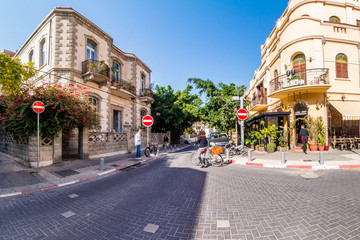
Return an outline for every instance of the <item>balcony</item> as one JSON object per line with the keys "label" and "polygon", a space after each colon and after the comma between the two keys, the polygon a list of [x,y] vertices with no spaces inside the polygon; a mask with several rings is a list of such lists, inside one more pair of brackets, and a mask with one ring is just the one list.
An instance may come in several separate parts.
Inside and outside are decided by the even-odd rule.
{"label": "balcony", "polygon": [[329,83],[329,70],[326,68],[317,68],[313,69],[309,69],[303,70],[297,72],[293,75],[289,75],[285,74],[271,80],[269,86],[269,92],[268,97],[275,98],[283,98],[294,93],[303,92],[307,91],[309,93],[325,93],[331,86]]}
{"label": "balcony", "polygon": [[87,60],[83,62],[82,63],[82,76],[84,80],[84,82],[90,81],[96,83],[101,87],[107,84],[107,83],[110,79],[110,68],[102,61],[91,60]]}
{"label": "balcony", "polygon": [[153,92],[149,89],[142,90],[140,89],[139,93],[140,101],[148,103],[152,103],[153,101]]}
{"label": "balcony", "polygon": [[267,96],[257,95],[252,100],[250,104],[250,111],[259,111],[263,110],[267,108]]}
{"label": "balcony", "polygon": [[124,98],[129,99],[135,98],[136,96],[136,88],[128,81],[118,79],[117,81],[115,78],[115,76],[113,76],[113,83],[111,87],[110,86],[111,94]]}

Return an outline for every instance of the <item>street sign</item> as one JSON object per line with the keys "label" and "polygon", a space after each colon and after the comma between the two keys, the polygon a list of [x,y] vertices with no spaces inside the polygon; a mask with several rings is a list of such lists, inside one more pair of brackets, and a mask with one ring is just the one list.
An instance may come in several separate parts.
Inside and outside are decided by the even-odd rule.
{"label": "street sign", "polygon": [[45,106],[43,102],[39,101],[35,101],[32,106],[33,111],[37,113],[41,113],[44,112],[45,108]]}
{"label": "street sign", "polygon": [[248,112],[244,109],[239,109],[237,113],[237,117],[241,120],[245,120],[248,116]]}
{"label": "street sign", "polygon": [[143,117],[142,122],[145,127],[149,127],[152,126],[153,122],[154,122],[152,117],[149,115],[147,115]]}

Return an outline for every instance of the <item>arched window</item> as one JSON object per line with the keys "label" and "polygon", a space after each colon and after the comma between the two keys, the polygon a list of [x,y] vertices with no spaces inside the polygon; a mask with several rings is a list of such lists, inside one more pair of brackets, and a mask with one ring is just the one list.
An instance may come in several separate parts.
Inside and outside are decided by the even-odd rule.
{"label": "arched window", "polygon": [[95,60],[96,54],[96,44],[91,41],[88,40],[87,42],[86,55],[86,59]]}
{"label": "arched window", "polygon": [[113,79],[111,80],[118,82],[119,82],[121,78],[120,77],[120,64],[118,62],[114,61],[113,64],[112,71],[113,69]]}
{"label": "arched window", "polygon": [[145,75],[143,74],[141,74],[141,92],[144,93],[145,91]]}
{"label": "arched window", "polygon": [[295,70],[295,74],[296,74],[300,75],[301,79],[304,79],[305,81],[306,75],[306,64],[305,55],[303,54],[297,54],[293,59],[293,69]]}
{"label": "arched window", "polygon": [[88,99],[88,101],[89,105],[93,108],[95,112],[99,112],[99,103],[100,105],[99,99],[93,96],[90,96]]}
{"label": "arched window", "polygon": [[340,23],[340,19],[336,16],[331,16],[329,19],[330,22],[336,23]]}
{"label": "arched window", "polygon": [[39,65],[40,67],[44,65],[45,63],[46,56],[46,52],[45,39],[43,39],[40,44],[40,58],[39,58],[40,60]]}
{"label": "arched window", "polygon": [[33,50],[31,50],[29,54],[29,63],[30,61],[33,62]]}
{"label": "arched window", "polygon": [[142,121],[143,117],[147,115],[147,110],[146,109],[142,109],[140,112],[140,126],[142,126]]}
{"label": "arched window", "polygon": [[339,78],[348,78],[348,69],[347,58],[345,54],[344,54],[341,53],[336,56],[336,77]]}

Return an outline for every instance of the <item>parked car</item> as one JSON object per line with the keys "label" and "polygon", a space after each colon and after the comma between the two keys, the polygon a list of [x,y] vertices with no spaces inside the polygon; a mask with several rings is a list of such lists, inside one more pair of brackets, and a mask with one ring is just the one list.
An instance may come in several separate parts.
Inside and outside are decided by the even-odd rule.
{"label": "parked car", "polygon": [[212,147],[216,146],[219,147],[223,147],[229,143],[231,139],[226,133],[227,132],[214,132],[210,134],[209,142],[209,146]]}

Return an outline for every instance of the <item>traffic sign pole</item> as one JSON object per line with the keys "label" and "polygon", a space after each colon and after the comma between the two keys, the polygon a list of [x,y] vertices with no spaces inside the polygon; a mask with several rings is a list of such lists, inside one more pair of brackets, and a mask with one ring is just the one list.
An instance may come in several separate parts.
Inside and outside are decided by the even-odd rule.
{"label": "traffic sign pole", "polygon": [[39,169],[39,115],[41,114],[37,113],[37,169]]}
{"label": "traffic sign pole", "polygon": [[[241,144],[243,148],[244,146],[244,120],[241,120]],[[243,97],[240,97],[240,109],[243,109]]]}
{"label": "traffic sign pole", "polygon": [[142,122],[145,127],[147,127],[147,146],[151,146],[149,145],[150,135],[149,128],[151,127],[154,121],[152,117],[149,115],[147,115],[143,117]]}

